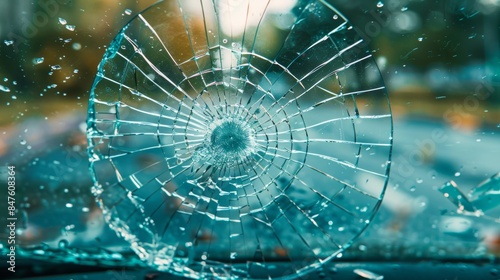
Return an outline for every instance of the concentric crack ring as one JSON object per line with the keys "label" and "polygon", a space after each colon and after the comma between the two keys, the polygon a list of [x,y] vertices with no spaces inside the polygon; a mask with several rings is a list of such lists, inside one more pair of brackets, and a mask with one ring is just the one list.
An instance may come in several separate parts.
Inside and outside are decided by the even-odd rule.
{"label": "concentric crack ring", "polygon": [[[274,278],[301,275],[331,259],[348,246],[366,228],[380,204],[388,176],[392,143],[391,115],[384,85],[373,59],[347,21],[326,1],[245,1],[235,3],[220,1],[162,1],[141,13],[120,32],[108,49],[101,64],[90,96],[88,122],[89,156],[95,183],[93,190],[110,226],[130,243],[133,250],[154,268],[190,277]],[[283,264],[278,270],[274,262]]]}

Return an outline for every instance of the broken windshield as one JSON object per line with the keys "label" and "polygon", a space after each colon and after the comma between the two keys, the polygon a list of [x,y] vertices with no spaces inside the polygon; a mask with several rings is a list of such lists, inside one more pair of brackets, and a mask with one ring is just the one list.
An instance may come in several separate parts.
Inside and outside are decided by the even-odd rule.
{"label": "broken windshield", "polygon": [[[421,267],[410,274],[418,278],[433,269],[434,262],[453,261],[443,278],[477,275],[497,278],[500,234],[499,179],[499,101],[500,41],[498,1],[304,1],[300,0],[142,1],[25,0],[0,2],[0,176],[6,199],[0,203],[0,216],[5,222],[0,240],[4,268],[16,270],[12,278],[55,274],[53,264],[64,262],[64,269],[83,271],[108,268],[113,278],[123,278],[129,268],[147,269],[161,275],[256,278],[299,277],[360,277],[368,279],[391,279],[391,273],[405,271],[412,262]],[[486,273],[473,273],[472,261],[483,264]],[[396,264],[403,270],[383,269],[383,264]]]}
{"label": "broken windshield", "polygon": [[[152,266],[198,277],[203,275],[263,278],[300,274],[340,254],[370,222],[381,201],[389,171],[392,139],[392,121],[384,84],[377,66],[362,40],[343,16],[329,4],[320,2],[300,3],[293,1],[249,2],[245,6],[220,2],[181,2],[165,1],[148,8],[124,27],[110,45],[100,64],[95,82],[90,94],[88,123],[89,153],[95,184],[93,192],[99,199],[106,221],[132,245],[132,249]],[[276,270],[275,260],[290,263],[288,271]],[[266,41],[265,36],[275,37],[272,43]],[[244,262],[245,268],[233,265]]]}

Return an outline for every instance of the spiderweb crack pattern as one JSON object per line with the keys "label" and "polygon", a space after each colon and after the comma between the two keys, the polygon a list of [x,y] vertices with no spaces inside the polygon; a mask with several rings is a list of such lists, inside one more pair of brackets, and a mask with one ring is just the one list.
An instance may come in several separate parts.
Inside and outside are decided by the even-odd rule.
{"label": "spiderweb crack pattern", "polygon": [[[155,268],[194,278],[202,276],[217,277],[266,278],[301,275],[329,260],[346,248],[368,225],[381,202],[389,172],[392,141],[392,119],[383,81],[370,53],[344,17],[327,1],[250,1],[250,0],[160,1],[141,13],[122,29],[108,49],[100,65],[91,93],[88,118],[89,156],[95,183],[93,190],[110,226],[129,242],[136,253]],[[276,261],[286,265],[286,270],[276,268]]]}

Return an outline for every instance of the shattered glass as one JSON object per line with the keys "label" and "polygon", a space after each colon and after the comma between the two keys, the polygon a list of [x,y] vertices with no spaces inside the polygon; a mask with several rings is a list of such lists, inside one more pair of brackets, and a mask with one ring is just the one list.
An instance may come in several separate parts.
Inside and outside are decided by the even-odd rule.
{"label": "shattered glass", "polygon": [[458,207],[458,212],[460,213],[479,216],[485,215],[500,223],[500,214],[498,211],[500,207],[500,172],[485,180],[472,189],[465,195],[453,180],[446,183],[438,190],[447,198]]}
{"label": "shattered glass", "polygon": [[[382,200],[389,173],[392,142],[392,119],[384,84],[377,66],[363,41],[346,19],[327,1],[272,0],[268,1],[181,1],[160,1],[136,16],[119,33],[110,45],[100,64],[90,97],[87,125],[91,169],[95,184],[93,189],[106,220],[117,233],[129,242],[140,258],[157,269],[189,277],[222,277],[267,278],[302,275],[339,255],[370,223]],[[276,262],[287,264],[287,269],[277,268]]]}

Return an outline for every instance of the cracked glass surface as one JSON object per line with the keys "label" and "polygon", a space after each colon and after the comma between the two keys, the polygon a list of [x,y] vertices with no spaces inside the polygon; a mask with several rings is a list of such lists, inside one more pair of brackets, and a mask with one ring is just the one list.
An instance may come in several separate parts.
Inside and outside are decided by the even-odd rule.
{"label": "cracked glass surface", "polygon": [[[384,83],[369,50],[350,24],[328,1],[184,1],[160,1],[136,16],[119,33],[110,45],[99,66],[89,101],[88,124],[89,155],[95,184],[93,189],[106,220],[117,233],[128,241],[139,257],[155,268],[190,277],[276,278],[302,275],[339,255],[370,223],[381,202],[388,177],[392,144],[392,119]],[[275,262],[287,263],[287,269],[276,269]]]}

